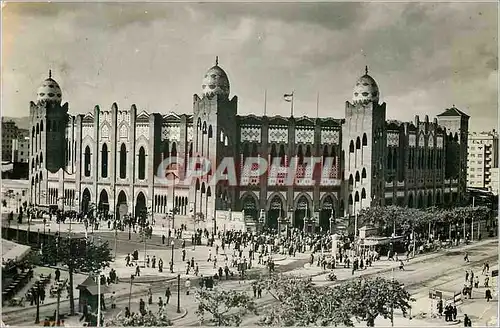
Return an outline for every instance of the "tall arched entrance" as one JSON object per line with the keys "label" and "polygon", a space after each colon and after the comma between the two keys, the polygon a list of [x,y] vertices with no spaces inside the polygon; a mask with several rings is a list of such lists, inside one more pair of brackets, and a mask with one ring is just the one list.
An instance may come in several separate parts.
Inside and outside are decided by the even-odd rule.
{"label": "tall arched entrance", "polygon": [[266,222],[266,226],[273,229],[277,229],[278,227],[278,221],[280,217],[283,218],[285,217],[284,208],[284,203],[282,199],[279,195],[275,195],[272,199],[270,199],[269,205],[269,209],[267,215]]}
{"label": "tall arched entrance", "polygon": [[147,220],[147,213],[146,200],[145,196],[142,191],[137,196],[135,210],[135,218],[140,219],[138,222],[143,224],[148,221]]}
{"label": "tall arched entrance", "polygon": [[297,199],[295,211],[294,228],[299,228],[297,229],[303,230],[304,228],[304,219],[308,218],[312,218],[311,211],[311,207],[308,199],[304,194]]}
{"label": "tall arched entrance", "polygon": [[91,200],[91,196],[90,191],[86,188],[85,188],[82,195],[82,202],[81,209],[83,213],[87,213],[89,209],[89,205]]}
{"label": "tall arched entrance", "polygon": [[118,219],[122,219],[120,216],[120,205],[124,204],[127,205],[127,197],[124,191],[123,190],[119,192],[116,204],[116,207],[115,214]]}
{"label": "tall arched entrance", "polygon": [[331,228],[330,223],[330,218],[333,217],[333,221],[335,217],[335,211],[334,200],[332,196],[329,195],[324,197],[321,205],[321,209],[319,215],[319,227],[320,231],[324,233],[328,232]]}
{"label": "tall arched entrance", "polygon": [[107,191],[103,189],[100,194],[98,207],[98,211],[103,213],[106,214],[108,213],[109,209],[109,202],[108,195]]}
{"label": "tall arched entrance", "polygon": [[249,194],[246,194],[241,201],[241,207],[244,214],[245,219],[249,219],[251,221],[257,221],[259,215],[258,206],[258,202],[256,198]]}

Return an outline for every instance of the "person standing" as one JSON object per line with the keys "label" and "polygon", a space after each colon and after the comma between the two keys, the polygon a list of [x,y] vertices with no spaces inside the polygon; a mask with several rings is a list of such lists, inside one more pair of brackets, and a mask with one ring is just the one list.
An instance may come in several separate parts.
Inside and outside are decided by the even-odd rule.
{"label": "person standing", "polygon": [[190,293],[190,291],[191,283],[189,278],[187,278],[185,284],[186,291],[186,295],[189,295]]}
{"label": "person standing", "polygon": [[170,287],[167,287],[165,293],[165,299],[166,297],[165,303],[168,304],[169,302],[169,298],[170,300],[171,294]]}
{"label": "person standing", "polygon": [[59,282],[61,273],[60,274],[60,270],[57,268],[55,271],[55,279],[58,283]]}
{"label": "person standing", "polygon": [[467,314],[464,314],[464,327],[472,327],[472,323],[470,318],[469,318]]}
{"label": "person standing", "polygon": [[111,308],[111,309],[115,309],[116,307],[116,300],[115,293],[114,290],[110,298]]}

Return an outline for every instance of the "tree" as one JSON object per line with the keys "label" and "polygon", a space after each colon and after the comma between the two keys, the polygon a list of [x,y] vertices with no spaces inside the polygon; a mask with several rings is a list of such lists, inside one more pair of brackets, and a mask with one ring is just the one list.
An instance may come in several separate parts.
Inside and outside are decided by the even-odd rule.
{"label": "tree", "polygon": [[405,317],[411,306],[409,302],[413,300],[408,292],[401,286],[399,282],[385,279],[381,277],[351,280],[341,283],[338,287],[338,291],[339,295],[343,295],[344,307],[347,307],[352,315],[358,320],[366,321],[368,327],[373,327],[375,319],[379,316],[392,319],[394,310],[400,310]]}
{"label": "tree", "polygon": [[74,316],[73,278],[73,274],[75,269],[85,272],[98,272],[109,265],[112,260],[111,251],[108,242],[100,243],[94,243],[93,241],[85,239],[79,239],[63,238],[57,237],[55,242],[50,242],[44,243],[41,253],[41,259],[42,263],[49,264],[60,263],[68,268],[69,276],[69,288],[70,314]]}
{"label": "tree", "polygon": [[257,314],[257,308],[255,303],[251,297],[245,292],[233,290],[224,290],[217,288],[210,290],[199,290],[196,294],[196,298],[199,303],[198,308],[196,312],[201,322],[204,323],[205,315],[207,313],[211,314],[212,318],[208,321],[218,326],[239,326],[242,321],[242,317],[248,313],[252,313]]}
{"label": "tree", "polygon": [[172,326],[172,321],[168,317],[166,311],[162,308],[155,314],[151,311],[150,311],[144,315],[142,315],[139,313],[134,314],[134,316],[126,317],[120,313],[114,318],[106,322],[106,326],[125,327],[153,327]]}
{"label": "tree", "polygon": [[258,286],[266,290],[280,304],[269,308],[261,319],[260,323],[267,326],[271,325],[276,326],[307,326],[311,325],[322,326],[353,326],[350,313],[343,305],[342,298],[334,288],[319,288],[315,287],[310,278],[285,275],[274,275],[266,279],[262,279],[254,283]]}

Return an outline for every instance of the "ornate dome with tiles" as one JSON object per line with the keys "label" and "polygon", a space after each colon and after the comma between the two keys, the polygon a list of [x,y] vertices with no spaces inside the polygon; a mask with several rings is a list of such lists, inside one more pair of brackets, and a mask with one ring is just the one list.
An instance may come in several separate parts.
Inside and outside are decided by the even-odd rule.
{"label": "ornate dome with tiles", "polygon": [[230,88],[229,80],[226,73],[222,68],[218,66],[218,60],[216,60],[216,65],[209,69],[205,75],[202,84],[202,91],[204,96],[211,97],[215,95],[223,96],[225,98],[229,98]]}
{"label": "ornate dome with tiles", "polygon": [[49,71],[49,78],[42,82],[41,86],[38,88],[37,95],[37,103],[44,102],[51,102],[55,103],[60,104],[62,100],[62,93],[61,89],[59,85],[56,81],[52,79],[51,75],[51,71]]}
{"label": "ornate dome with tiles", "polygon": [[366,74],[360,77],[357,81],[354,87],[353,94],[353,104],[366,104],[370,102],[379,103],[379,90],[378,86],[376,82],[368,73],[368,69],[366,67]]}

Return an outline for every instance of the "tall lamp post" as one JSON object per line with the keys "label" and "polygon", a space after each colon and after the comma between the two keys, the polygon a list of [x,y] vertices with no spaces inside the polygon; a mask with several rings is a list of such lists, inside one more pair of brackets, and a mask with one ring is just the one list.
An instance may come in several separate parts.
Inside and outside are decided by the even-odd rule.
{"label": "tall lamp post", "polygon": [[181,313],[180,304],[180,276],[181,278],[180,274],[178,274],[177,279],[177,313]]}
{"label": "tall lamp post", "polygon": [[171,273],[173,273],[174,261],[174,251],[175,243],[173,239],[172,238],[171,245],[171,263],[170,268],[171,266]]}
{"label": "tall lamp post", "polygon": [[176,173],[172,172],[169,172],[165,175],[170,176],[168,175],[173,175],[172,193],[172,230],[175,230],[175,214],[176,210],[175,197],[175,187],[176,179],[178,179],[178,177]]}

